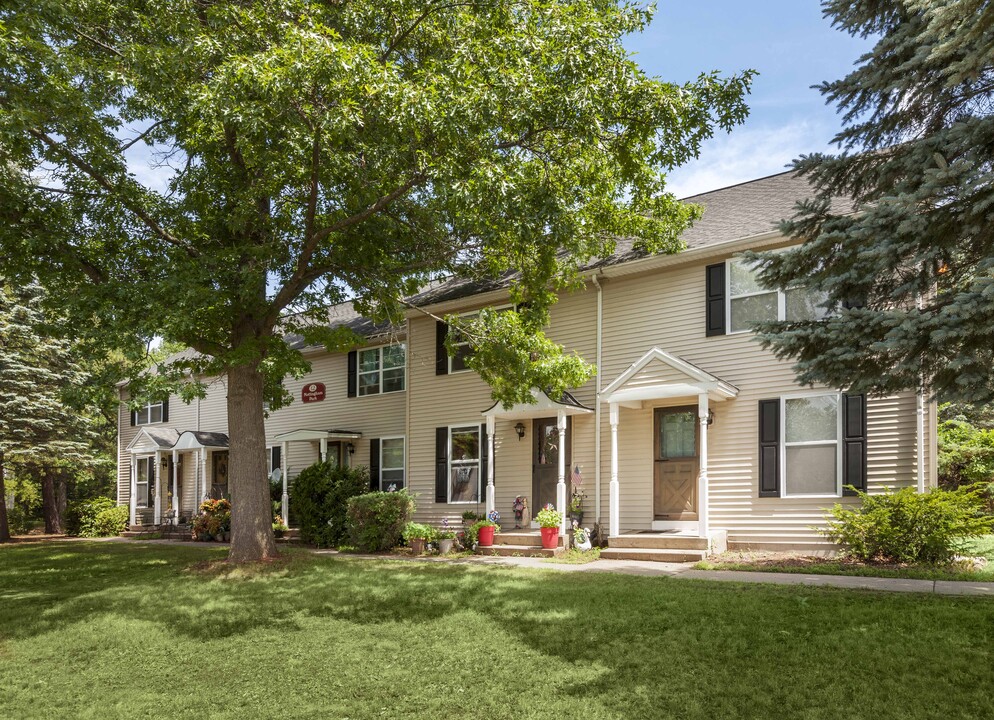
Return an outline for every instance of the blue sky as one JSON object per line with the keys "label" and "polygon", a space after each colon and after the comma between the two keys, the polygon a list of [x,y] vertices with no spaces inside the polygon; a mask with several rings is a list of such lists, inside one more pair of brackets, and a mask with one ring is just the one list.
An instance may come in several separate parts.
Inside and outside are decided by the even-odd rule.
{"label": "blue sky", "polygon": [[678,84],[694,78],[701,72],[716,69],[728,74],[750,68],[759,71],[749,100],[750,118],[729,135],[719,134],[704,147],[700,159],[674,171],[669,177],[669,187],[678,198],[779,172],[797,155],[829,148],[831,139],[842,126],[833,106],[826,106],[820,93],[810,86],[845,76],[860,55],[871,48],[871,42],[853,38],[831,26],[822,16],[818,0],[696,0],[660,0],[653,22],[643,34],[628,37],[625,44],[648,74]]}

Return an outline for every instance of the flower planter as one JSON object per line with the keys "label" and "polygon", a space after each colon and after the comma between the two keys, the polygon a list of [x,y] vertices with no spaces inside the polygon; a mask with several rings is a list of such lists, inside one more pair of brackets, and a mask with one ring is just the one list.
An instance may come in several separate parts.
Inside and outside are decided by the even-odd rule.
{"label": "flower planter", "polygon": [[558,547],[559,531],[559,527],[542,527],[540,529],[542,541],[542,547],[545,549],[555,549]]}
{"label": "flower planter", "polygon": [[441,539],[438,541],[439,547],[439,553],[443,555],[449,554],[453,548],[454,540],[450,539]]}
{"label": "flower planter", "polygon": [[412,550],[412,554],[417,555],[423,554],[425,545],[425,540],[421,538],[415,539],[410,539],[410,546]]}
{"label": "flower planter", "polygon": [[493,545],[495,531],[495,527],[480,527],[478,534],[478,544],[482,547],[489,547]]}

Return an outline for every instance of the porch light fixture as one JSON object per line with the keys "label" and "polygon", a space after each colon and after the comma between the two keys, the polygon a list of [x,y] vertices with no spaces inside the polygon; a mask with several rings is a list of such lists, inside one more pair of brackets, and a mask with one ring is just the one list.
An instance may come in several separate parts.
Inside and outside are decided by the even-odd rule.
{"label": "porch light fixture", "polygon": [[518,437],[519,441],[524,438],[526,428],[523,423],[519,421],[514,427],[514,429]]}
{"label": "porch light fixture", "polygon": [[161,466],[164,470],[168,468],[168,460],[166,456],[162,456],[161,459]]}
{"label": "porch light fixture", "polygon": [[708,411],[706,424],[709,426],[713,424],[714,422],[714,413],[713,409],[709,409]]}
{"label": "porch light fixture", "polygon": [[355,446],[353,443],[349,442],[346,446],[347,451],[350,456],[355,454]]}

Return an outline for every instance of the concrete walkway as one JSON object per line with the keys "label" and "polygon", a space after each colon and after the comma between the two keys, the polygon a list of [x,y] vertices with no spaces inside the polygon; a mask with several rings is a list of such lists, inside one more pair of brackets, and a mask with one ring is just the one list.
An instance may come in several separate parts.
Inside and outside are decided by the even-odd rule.
{"label": "concrete walkway", "polygon": [[[695,570],[692,563],[672,563],[645,561],[600,559],[586,564],[559,563],[536,557],[492,556],[466,556],[451,558],[436,556],[420,556],[344,553],[329,549],[309,549],[313,554],[350,559],[471,565],[493,565],[579,573],[611,573],[644,576],[661,576],[676,579],[759,584],[829,587],[846,589],[962,596],[994,596],[994,582],[950,581],[851,576],[721,570]],[[130,538],[108,538],[110,542],[166,543],[204,546],[204,543],[170,540],[142,540]]]}

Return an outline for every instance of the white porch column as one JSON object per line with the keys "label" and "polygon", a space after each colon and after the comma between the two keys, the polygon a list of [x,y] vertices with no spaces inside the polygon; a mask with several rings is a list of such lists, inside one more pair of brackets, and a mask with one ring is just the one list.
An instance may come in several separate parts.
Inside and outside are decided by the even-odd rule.
{"label": "white porch column", "polygon": [[154,461],[155,465],[154,472],[154,483],[155,487],[154,500],[154,523],[157,524],[161,523],[161,487],[160,483],[161,475],[160,468],[161,456],[161,452],[157,450],[154,456]]}
{"label": "white porch column", "polygon": [[320,461],[323,463],[327,461],[327,457],[328,443],[327,438],[323,438],[319,440],[319,447]]}
{"label": "white porch column", "polygon": [[559,441],[558,454],[557,508],[562,515],[560,530],[561,534],[565,535],[567,528],[567,497],[565,477],[566,435],[567,419],[564,411],[560,410],[557,417],[558,437]]}
{"label": "white porch column", "polygon": [[137,461],[136,456],[132,453],[130,465],[131,469],[130,488],[130,498],[129,502],[130,508],[130,525],[136,524],[136,513],[137,501],[136,496],[137,490],[136,486],[137,474]]}
{"label": "white porch column", "polygon": [[[281,473],[283,488],[281,503],[281,513],[284,525],[289,526],[289,516],[288,475],[289,463],[288,446],[288,442],[281,443]],[[323,457],[326,457],[326,453],[327,449],[326,440],[322,440],[323,446]]]}
{"label": "white porch column", "polygon": [[179,524],[180,500],[178,490],[178,460],[179,454],[177,450],[172,450],[172,471],[173,505],[174,513],[173,524]]}
{"label": "white porch column", "polygon": [[494,458],[495,417],[489,415],[486,420],[487,432],[487,458],[488,462],[487,471],[486,502],[486,512],[488,514],[495,509]]}
{"label": "white porch column", "polygon": [[708,452],[708,427],[709,399],[707,393],[700,393],[698,400],[698,408],[700,424],[700,450],[698,488],[699,510],[699,537],[706,539],[709,535]]}
{"label": "white porch column", "polygon": [[609,537],[616,537],[620,535],[620,489],[618,477],[618,436],[619,406],[612,402],[609,407],[609,415],[611,430],[611,473],[609,493]]}
{"label": "white porch column", "polygon": [[198,451],[200,455],[201,475],[202,484],[201,491],[201,498],[206,499],[209,495],[210,491],[208,471],[208,465],[207,452],[206,448],[202,448]]}

